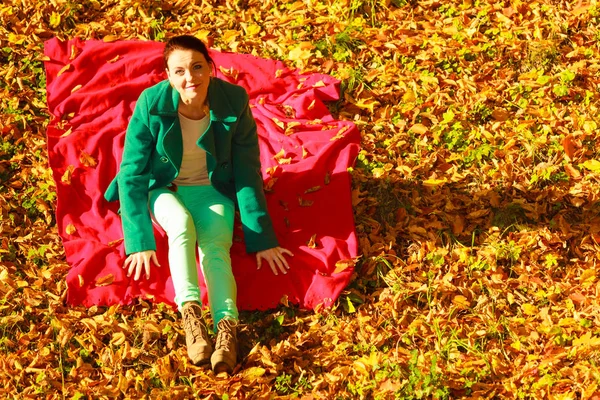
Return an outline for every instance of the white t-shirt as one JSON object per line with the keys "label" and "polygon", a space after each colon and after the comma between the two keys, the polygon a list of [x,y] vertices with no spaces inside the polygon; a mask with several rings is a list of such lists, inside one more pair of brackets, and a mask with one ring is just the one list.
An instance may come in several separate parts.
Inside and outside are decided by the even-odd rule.
{"label": "white t-shirt", "polygon": [[183,156],[179,174],[173,182],[177,185],[185,186],[200,185],[209,185],[210,183],[208,176],[206,161],[206,153],[197,143],[199,139],[209,126],[210,120],[208,116],[206,116],[200,120],[193,120],[186,117],[179,113],[179,117],[183,139]]}

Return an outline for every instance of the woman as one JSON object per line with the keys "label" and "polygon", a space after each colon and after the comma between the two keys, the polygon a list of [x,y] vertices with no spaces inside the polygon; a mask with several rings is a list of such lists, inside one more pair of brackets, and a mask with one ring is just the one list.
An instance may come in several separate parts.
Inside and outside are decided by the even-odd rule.
{"label": "woman", "polygon": [[[230,248],[232,244],[235,205],[239,208],[247,252],[255,252],[258,268],[265,259],[274,274],[286,273],[290,266],[283,255],[293,255],[289,250],[279,247],[266,206],[260,169],[258,140],[255,122],[250,111],[247,94],[244,89],[212,76],[214,64],[204,44],[196,37],[184,35],[172,38],[166,44],[163,55],[168,79],[148,88],[140,95],[126,133],[123,156],[119,172],[105,193],[107,200],[120,200],[125,249],[127,258],[123,266],[135,281],[143,274],[149,279],[152,263],[158,265],[152,222],[156,223],[167,233],[169,248],[168,258],[175,291],[175,301],[182,315],[188,354],[195,365],[211,362],[214,372],[232,371],[237,361],[237,330],[236,283],[231,269]],[[195,251],[196,245],[207,288],[210,308],[217,336],[214,350],[202,321]]]}

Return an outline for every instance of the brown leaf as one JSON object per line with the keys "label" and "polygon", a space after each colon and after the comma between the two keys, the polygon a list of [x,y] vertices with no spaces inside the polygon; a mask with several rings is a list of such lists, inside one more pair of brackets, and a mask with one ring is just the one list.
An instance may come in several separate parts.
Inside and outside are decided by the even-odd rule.
{"label": "brown leaf", "polygon": [[299,204],[302,207],[308,207],[313,205],[314,201],[310,200],[304,200],[300,195],[297,196]]}
{"label": "brown leaf", "polygon": [[315,192],[321,189],[321,186],[316,186],[312,187],[304,191],[306,192],[303,193],[307,194],[310,193]]}
{"label": "brown leaf", "polygon": [[562,141],[562,145],[566,155],[570,158],[572,159],[577,149],[574,141],[572,135],[568,135],[564,137]]}

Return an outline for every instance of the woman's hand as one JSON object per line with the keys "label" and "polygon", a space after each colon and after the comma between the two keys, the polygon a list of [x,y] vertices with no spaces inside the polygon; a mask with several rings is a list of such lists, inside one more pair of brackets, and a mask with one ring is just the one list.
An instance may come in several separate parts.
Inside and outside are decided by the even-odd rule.
{"label": "woman's hand", "polygon": [[287,254],[293,256],[292,252],[286,249],[279,247],[275,247],[273,248],[257,252],[256,257],[258,269],[261,269],[263,259],[267,261],[274,275],[278,275],[277,268],[284,274],[287,274],[287,270],[290,269],[289,265],[283,254]]}
{"label": "woman's hand", "polygon": [[160,265],[156,256],[156,253],[153,249],[144,251],[133,253],[129,255],[124,263],[123,268],[128,269],[127,276],[130,277],[135,270],[134,279],[135,281],[139,280],[143,269],[144,270],[146,279],[150,279],[150,263],[151,261],[156,265],[160,267]]}

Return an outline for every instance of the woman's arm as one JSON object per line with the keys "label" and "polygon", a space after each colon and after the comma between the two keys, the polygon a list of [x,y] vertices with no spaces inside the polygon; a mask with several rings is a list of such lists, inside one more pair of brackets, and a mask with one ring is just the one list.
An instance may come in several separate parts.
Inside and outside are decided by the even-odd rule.
{"label": "woman's arm", "polygon": [[156,250],[156,245],[151,220],[148,208],[148,188],[151,171],[150,158],[154,144],[153,137],[148,126],[148,112],[146,95],[142,93],[136,104],[135,109],[127,129],[122,160],[118,177],[118,186],[125,248],[126,254],[134,253],[147,250]]}

